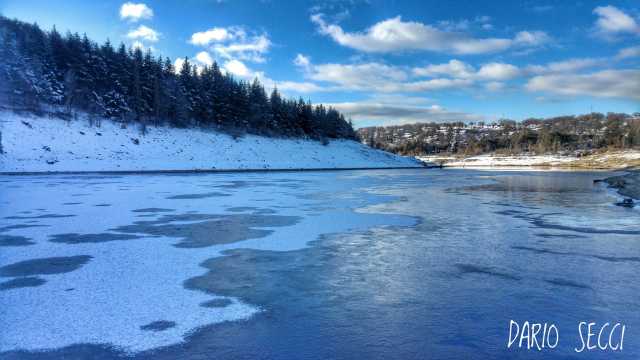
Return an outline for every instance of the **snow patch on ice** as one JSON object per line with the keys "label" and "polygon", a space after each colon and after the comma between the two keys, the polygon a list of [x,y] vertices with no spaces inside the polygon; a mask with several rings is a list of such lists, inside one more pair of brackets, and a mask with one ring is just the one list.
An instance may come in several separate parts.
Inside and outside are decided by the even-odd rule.
{"label": "snow patch on ice", "polygon": [[[415,220],[402,216],[354,211],[389,199],[370,193],[355,197],[352,189],[360,180],[371,184],[371,179],[359,180],[359,175],[308,172],[280,174],[247,173],[243,174],[155,175],[107,177],[95,176],[3,176],[0,180],[9,191],[0,191],[0,217],[7,227],[2,234],[26,237],[35,243],[29,246],[4,247],[0,253],[0,268],[22,261],[53,257],[92,256],[91,261],[70,272],[54,274],[37,274],[46,281],[38,286],[0,290],[0,351],[24,350],[37,351],[60,348],[76,344],[109,344],[130,354],[182,342],[188,334],[204,326],[222,322],[244,320],[261,311],[260,304],[247,304],[235,298],[228,298],[184,288],[184,281],[202,274],[207,270],[199,265],[229,249],[246,248],[281,251],[299,249],[324,234],[366,229],[383,225],[413,225]],[[139,209],[175,209],[170,214],[233,214],[236,208],[256,208],[258,203],[260,207],[273,209],[276,216],[289,216],[301,219],[290,226],[270,226],[268,221],[254,227],[273,231],[265,236],[193,249],[176,247],[181,239],[160,234],[156,237],[138,233],[140,238],[105,242],[67,243],[51,241],[56,234],[87,234],[116,233],[113,229],[139,221],[151,221],[166,216],[165,212],[151,213],[152,217],[139,218]],[[181,201],[166,199],[171,195],[205,193],[215,188],[229,196]],[[148,331],[144,326],[159,321],[172,322],[176,325],[159,331]],[[221,307],[203,305],[216,299],[227,299],[232,302]],[[11,218],[16,215],[37,216],[34,220]],[[22,227],[27,221],[36,221],[40,227]],[[228,187],[229,181],[246,182],[238,187]],[[194,223],[198,221],[175,221],[173,225]],[[49,214],[75,215],[68,217],[41,216]],[[107,202],[113,206],[97,207],[93,204]],[[5,275],[0,281],[14,279]]]}

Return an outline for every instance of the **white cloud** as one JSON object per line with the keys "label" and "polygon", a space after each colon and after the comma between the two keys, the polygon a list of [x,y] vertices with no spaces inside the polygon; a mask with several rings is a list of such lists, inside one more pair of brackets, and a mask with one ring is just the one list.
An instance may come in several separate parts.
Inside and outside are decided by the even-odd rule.
{"label": "white cloud", "polygon": [[325,91],[328,90],[314,83],[308,82],[301,82],[285,81],[280,82],[274,82],[274,86],[277,86],[278,89],[282,91],[291,91],[297,93],[309,93]]}
{"label": "white cloud", "polygon": [[345,32],[340,26],[333,24],[328,24],[324,19],[322,14],[313,14],[311,19],[318,27],[320,33],[329,36],[340,45],[367,52],[388,52],[414,50],[423,50],[459,54],[481,54],[502,51],[515,46],[537,46],[550,39],[545,33],[537,31],[531,32],[520,32],[514,39],[502,38],[475,38],[456,31],[442,29],[426,24],[411,21],[405,22],[399,16],[379,22],[362,32]]}
{"label": "white cloud", "polygon": [[267,53],[271,45],[269,38],[265,35],[259,35],[246,39],[242,39],[242,41],[236,43],[218,44],[213,46],[212,50],[222,57],[228,59],[238,59],[251,61],[261,63],[266,61],[263,55]]}
{"label": "white cloud", "polygon": [[482,79],[493,80],[506,80],[514,78],[520,75],[520,70],[515,66],[510,64],[493,62],[493,63],[484,64],[478,71],[477,76]]}
{"label": "white cloud", "polygon": [[473,77],[475,70],[472,66],[468,64],[456,59],[451,59],[448,63],[440,64],[431,64],[425,67],[417,68],[413,68],[413,73],[418,76],[432,77],[435,76],[444,75],[453,77],[458,78],[469,78]]}
{"label": "white cloud", "polygon": [[318,82],[326,83],[323,90],[346,91],[369,91],[382,93],[403,92],[416,92],[465,87],[472,85],[473,81],[469,79],[436,78],[425,80],[417,80],[412,77],[412,72],[405,68],[374,62],[351,64],[328,63],[315,65],[308,61],[297,60],[305,66],[300,66],[306,78]]}
{"label": "white cloud", "polygon": [[373,87],[384,87],[407,80],[407,74],[403,71],[395,67],[379,63],[347,64],[328,63],[330,64],[313,65],[307,75],[311,80],[334,83],[349,89],[367,89]]}
{"label": "white cloud", "polygon": [[410,82],[408,83],[394,84],[394,86],[389,86],[385,91],[404,92],[417,92],[450,89],[459,89],[468,87],[472,85],[474,81],[467,79],[459,79],[438,78],[427,80]]}
{"label": "white cloud", "polygon": [[213,60],[209,53],[205,51],[201,51],[195,57],[197,61],[204,65],[210,66],[213,64]]}
{"label": "white cloud", "polygon": [[176,58],[176,60],[174,62],[174,71],[175,73],[179,73],[184,63],[185,59],[183,58]]}
{"label": "white cloud", "polygon": [[234,59],[225,62],[223,66],[227,73],[229,73],[241,78],[245,78],[249,77],[252,73],[243,62]]}
{"label": "white cloud", "polygon": [[608,35],[620,33],[640,33],[640,27],[637,23],[634,18],[614,6],[609,5],[605,6],[596,7],[593,11],[593,13],[599,16],[595,24],[597,31],[604,35]]}
{"label": "white cloud", "polygon": [[[446,77],[458,79],[464,79],[476,81],[504,81],[526,76],[559,73],[574,73],[577,71],[599,66],[606,64],[610,60],[606,58],[575,58],[561,61],[552,62],[542,65],[530,65],[520,68],[512,64],[496,62],[482,64],[478,70],[471,65],[457,59],[453,59],[446,63],[440,64],[432,64],[422,67],[413,69],[413,74],[417,76],[432,77]],[[620,52],[619,56],[633,56],[635,50],[640,56],[640,47],[637,48],[633,47]]]}
{"label": "white cloud", "polygon": [[137,40],[132,42],[131,47],[134,49],[139,49],[144,52],[148,50],[152,51],[150,52],[154,52],[157,50],[152,46],[147,46],[142,42]]}
{"label": "white cloud", "polygon": [[152,18],[154,14],[152,9],[143,3],[137,3],[127,2],[122,5],[120,9],[120,15],[121,19],[126,19],[133,22],[138,21],[142,19],[148,19]]}
{"label": "white cloud", "polygon": [[492,81],[484,84],[484,88],[489,91],[494,92],[502,91],[505,87],[505,84],[502,82],[496,81]]}
{"label": "white cloud", "polygon": [[205,46],[213,42],[217,42],[224,41],[231,39],[234,35],[228,31],[224,28],[214,27],[214,28],[201,32],[197,32],[191,35],[190,43],[196,45]]}
{"label": "white cloud", "polygon": [[139,49],[144,50],[145,48],[144,44],[141,42],[136,40],[136,41],[133,42],[131,46],[134,49]]}
{"label": "white cloud", "polygon": [[297,55],[294,60],[294,65],[295,65],[304,69],[307,69],[310,65],[310,58],[302,54],[297,54]]}
{"label": "white cloud", "polygon": [[150,42],[157,42],[159,38],[160,34],[154,30],[144,25],[140,25],[137,29],[130,31],[127,35],[128,38],[132,39],[149,41]]}
{"label": "white cloud", "polygon": [[534,47],[543,45],[552,41],[549,35],[542,31],[519,31],[514,38],[514,43]]}
{"label": "white cloud", "polygon": [[364,122],[373,123],[380,126],[425,122],[448,122],[463,121],[463,122],[484,120],[482,116],[462,112],[450,111],[438,105],[416,105],[381,102],[374,99],[370,99],[365,101],[355,102],[329,103],[324,105],[333,107],[353,120],[356,127],[362,126]]}
{"label": "white cloud", "polygon": [[569,96],[585,95],[597,97],[608,97],[640,99],[640,70],[604,70],[587,74],[556,74],[535,76],[529,80],[525,87],[530,91],[545,92]]}
{"label": "white cloud", "polygon": [[621,49],[617,54],[615,58],[619,60],[624,59],[636,57],[640,57],[640,46],[631,46],[633,47],[629,47]]}
{"label": "white cloud", "polygon": [[[282,92],[292,92],[296,94],[325,91],[329,89],[310,82],[276,81],[268,77],[261,71],[255,71],[248,66],[243,62],[237,59],[231,59],[226,61],[222,64],[220,69],[223,73],[228,74],[243,80],[251,80],[258,78],[268,92],[276,87]],[[193,61],[191,66],[195,66],[199,74],[203,69],[205,65],[210,66],[214,60],[209,53],[204,50],[196,54],[194,63]],[[174,63],[175,72],[179,73],[184,63],[184,58],[177,58]]]}
{"label": "white cloud", "polygon": [[458,79],[479,80],[506,80],[514,78],[522,74],[519,68],[510,64],[493,62],[482,65],[478,71],[471,65],[456,59],[453,59],[448,62],[443,64],[432,64],[425,67],[417,68],[413,68],[413,73],[418,76],[434,77],[435,76],[445,76]]}
{"label": "white cloud", "polygon": [[202,32],[197,32],[192,35],[189,42],[194,45],[206,48],[221,58],[227,60],[242,60],[260,63],[267,61],[264,56],[269,50],[271,46],[271,42],[269,38],[266,34],[250,34],[242,27],[237,26],[227,27],[228,28],[215,27]]}
{"label": "white cloud", "polygon": [[531,65],[526,67],[526,71],[533,74],[556,73],[562,73],[573,72],[600,65],[606,63],[606,59],[598,58],[573,58],[575,59],[562,60],[564,61],[551,62],[545,65]]}

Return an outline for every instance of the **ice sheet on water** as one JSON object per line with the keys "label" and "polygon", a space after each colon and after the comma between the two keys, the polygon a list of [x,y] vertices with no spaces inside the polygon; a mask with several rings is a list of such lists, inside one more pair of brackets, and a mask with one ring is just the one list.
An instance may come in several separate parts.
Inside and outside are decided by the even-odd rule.
{"label": "ice sheet on water", "polygon": [[[248,304],[232,297],[221,297],[196,289],[187,289],[183,283],[206,272],[201,264],[227,250],[242,247],[266,250],[285,250],[300,249],[323,234],[365,229],[381,225],[412,225],[416,220],[403,216],[357,212],[356,208],[394,200],[362,191],[355,197],[351,186],[363,180],[337,181],[338,174],[223,174],[188,176],[136,176],[111,178],[109,182],[96,181],[101,177],[23,177],[2,179],[21,186],[0,195],[10,206],[0,207],[0,216],[6,223],[1,230],[7,239],[30,239],[31,245],[6,247],[0,258],[0,275],[5,277],[0,294],[0,351],[52,349],[87,343],[114,346],[127,352],[138,352],[181,342],[193,330],[214,323],[247,319],[261,310],[259,304]],[[214,195],[201,185],[218,188]],[[109,202],[109,207],[93,206]]]}

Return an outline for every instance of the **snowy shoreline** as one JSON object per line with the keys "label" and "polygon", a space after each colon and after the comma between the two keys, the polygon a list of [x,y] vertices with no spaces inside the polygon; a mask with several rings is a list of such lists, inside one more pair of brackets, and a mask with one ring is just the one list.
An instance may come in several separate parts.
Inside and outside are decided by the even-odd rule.
{"label": "snowy shoreline", "polygon": [[469,157],[441,156],[416,156],[420,160],[429,163],[440,164],[444,167],[455,168],[483,169],[516,168],[530,169],[575,170],[618,170],[640,166],[640,151],[636,150],[627,150],[623,151],[613,151],[595,154],[581,157],[558,155],[526,155],[528,154],[506,156],[491,154],[487,154]]}
{"label": "snowy shoreline", "polygon": [[0,156],[0,174],[7,175],[93,173],[118,173],[122,174],[224,172],[334,170],[423,168],[423,163],[413,158],[400,156],[371,148],[352,140],[332,140],[325,144],[314,140],[289,138],[274,138],[251,135],[236,137],[210,129],[180,128],[148,126],[143,136],[137,124],[130,124],[125,128],[110,120],[101,119],[99,128],[85,115],[81,114],[75,119],[68,121],[56,118],[39,117],[3,111],[0,115],[0,128],[3,152]]}

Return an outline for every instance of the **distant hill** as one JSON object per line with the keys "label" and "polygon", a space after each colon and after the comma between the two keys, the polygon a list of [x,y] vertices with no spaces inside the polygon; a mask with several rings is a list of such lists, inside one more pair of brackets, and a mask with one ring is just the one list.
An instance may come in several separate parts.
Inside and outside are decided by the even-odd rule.
{"label": "distant hill", "polygon": [[373,147],[404,155],[427,155],[444,153],[469,156],[489,153],[512,154],[530,153],[537,154],[576,154],[603,149],[640,149],[640,113],[631,114],[617,113],[593,113],[579,116],[564,116],[545,119],[530,119],[520,122],[505,120],[495,123],[426,123],[381,127],[370,127],[358,129],[357,133],[362,142]]}

